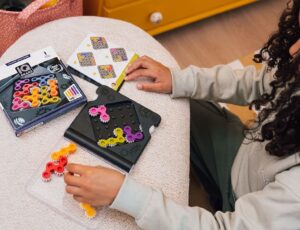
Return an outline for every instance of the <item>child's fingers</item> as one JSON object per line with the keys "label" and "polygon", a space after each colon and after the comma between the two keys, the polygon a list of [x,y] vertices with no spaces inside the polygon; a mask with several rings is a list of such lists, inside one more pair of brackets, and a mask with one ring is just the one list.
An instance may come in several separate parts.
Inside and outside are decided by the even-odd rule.
{"label": "child's fingers", "polygon": [[129,65],[126,70],[126,74],[130,74],[133,71],[140,68],[149,68],[151,63],[149,59],[147,58],[149,57],[144,56],[139,58],[138,59]]}
{"label": "child's fingers", "polygon": [[81,178],[77,176],[75,176],[70,173],[65,173],[64,178],[65,183],[68,185],[79,187],[82,185],[82,178]]}
{"label": "child's fingers", "polygon": [[147,69],[139,69],[135,71],[125,77],[125,79],[126,81],[135,80],[139,78],[140,77],[152,77],[153,79],[152,75],[153,75],[151,70]]}
{"label": "child's fingers", "polygon": [[73,195],[74,200],[75,200],[81,203],[86,203],[90,204],[90,202],[85,198],[81,196]]}
{"label": "child's fingers", "polygon": [[75,164],[71,163],[67,165],[66,168],[70,173],[82,175],[86,170],[87,167],[83,165]]}
{"label": "child's fingers", "polygon": [[81,188],[75,186],[67,185],[65,189],[67,193],[74,195],[80,196],[81,194],[82,196],[82,192]]}
{"label": "child's fingers", "polygon": [[138,83],[137,86],[138,89],[141,90],[147,91],[150,92],[162,92],[162,88],[160,84],[154,83]]}

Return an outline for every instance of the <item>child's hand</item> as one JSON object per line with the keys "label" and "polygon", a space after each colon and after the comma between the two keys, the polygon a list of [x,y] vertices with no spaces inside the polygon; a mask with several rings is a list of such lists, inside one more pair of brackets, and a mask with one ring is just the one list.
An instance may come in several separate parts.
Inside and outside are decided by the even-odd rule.
{"label": "child's hand", "polygon": [[130,65],[129,65],[127,69],[126,74],[127,75],[125,79],[126,81],[135,80],[141,77],[147,77],[151,78],[154,82],[139,82],[136,87],[141,90],[156,92],[163,93],[172,93],[172,78],[170,69],[158,62],[146,56],[144,56],[139,58],[134,62]]}
{"label": "child's hand", "polygon": [[106,206],[112,204],[124,180],[124,175],[115,170],[103,167],[95,167],[87,166],[76,164],[68,164],[66,168],[69,172],[64,175],[64,180],[66,184],[66,192],[73,195],[74,199],[79,202],[87,203],[93,206]]}

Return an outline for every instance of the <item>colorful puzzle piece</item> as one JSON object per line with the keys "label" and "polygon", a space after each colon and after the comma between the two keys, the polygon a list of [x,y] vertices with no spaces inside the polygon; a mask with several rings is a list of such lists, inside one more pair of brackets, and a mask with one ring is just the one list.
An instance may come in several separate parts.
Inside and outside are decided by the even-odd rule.
{"label": "colorful puzzle piece", "polygon": [[112,65],[100,65],[97,67],[100,74],[101,78],[105,79],[112,78],[116,78],[116,75],[114,69]]}
{"label": "colorful puzzle piece", "polygon": [[77,53],[77,57],[79,62],[81,66],[95,66],[96,64],[96,62],[94,56],[92,52],[80,52],[82,53]]}
{"label": "colorful puzzle piece", "polygon": [[[57,175],[58,176],[62,176],[64,173],[65,167],[68,163],[68,158],[67,158],[70,154],[74,154],[76,152],[77,148],[76,144],[72,143],[65,147],[62,147],[59,151],[51,153],[51,157],[52,161],[47,163],[45,167],[45,169],[42,173],[42,180],[45,182],[49,182],[51,179],[53,173]],[[84,203],[80,203],[80,207],[84,210],[85,210],[85,216],[90,219],[94,218],[96,215],[96,209],[91,206],[91,205]]]}
{"label": "colorful puzzle piece", "polygon": [[63,156],[62,155],[59,159],[58,163],[50,162],[47,163],[45,169],[42,174],[42,179],[44,182],[48,182],[51,180],[51,176],[54,172],[57,176],[62,176],[64,172],[64,168],[67,164],[68,162],[67,157]]}
{"label": "colorful puzzle piece", "polygon": [[85,211],[85,214],[87,218],[91,219],[95,217],[97,213],[95,208],[94,208],[90,205],[86,203],[80,203],[80,207]]}
{"label": "colorful puzzle piece", "polygon": [[12,110],[14,111],[18,111],[26,109],[35,108],[45,105],[51,104],[55,104],[61,101],[61,98],[59,97],[58,84],[56,78],[55,80],[53,73],[48,75],[43,75],[38,77],[34,77],[16,81],[14,87],[15,92],[13,93]]}
{"label": "colorful puzzle piece", "polygon": [[47,163],[45,169],[42,174],[42,180],[46,182],[49,182],[51,179],[51,175],[54,173],[59,176],[62,176],[64,172],[64,168],[67,164],[68,163],[68,159],[67,158],[69,154],[72,154],[76,152],[77,148],[76,144],[72,143],[71,143],[66,147],[64,147],[59,150],[60,151],[54,152],[51,155],[51,157],[52,161]]}
{"label": "colorful puzzle piece", "polygon": [[90,37],[90,39],[92,43],[93,48],[96,49],[101,49],[108,48],[108,45],[106,39],[103,37]]}
{"label": "colorful puzzle piece", "polygon": [[111,47],[110,52],[112,56],[112,58],[114,62],[119,62],[126,61],[128,60],[126,52],[124,48],[112,48]]}
{"label": "colorful puzzle piece", "polygon": [[112,147],[117,145],[118,144],[124,144],[125,142],[125,138],[123,136],[123,130],[120,128],[115,128],[113,131],[114,135],[116,136],[115,138],[101,139],[98,141],[98,145],[103,148],[105,148],[109,146]]}
{"label": "colorful puzzle piece", "polygon": [[67,157],[67,156],[76,152],[77,148],[76,144],[72,143],[71,143],[66,147],[64,147],[59,150],[60,151],[54,152],[52,153],[51,156],[52,161],[58,161],[63,155],[63,157]]}
{"label": "colorful puzzle piece", "polygon": [[104,105],[100,105],[97,107],[91,107],[89,110],[89,115],[93,117],[95,117],[99,115],[100,121],[104,123],[105,123],[109,122],[110,118],[111,117],[107,114],[106,110],[107,110],[105,106]]}
{"label": "colorful puzzle piece", "polygon": [[123,129],[123,130],[125,134],[125,138],[127,143],[132,143],[136,141],[139,141],[143,139],[143,133],[140,131],[135,132],[137,133],[132,133],[132,128],[129,126],[125,126]]}

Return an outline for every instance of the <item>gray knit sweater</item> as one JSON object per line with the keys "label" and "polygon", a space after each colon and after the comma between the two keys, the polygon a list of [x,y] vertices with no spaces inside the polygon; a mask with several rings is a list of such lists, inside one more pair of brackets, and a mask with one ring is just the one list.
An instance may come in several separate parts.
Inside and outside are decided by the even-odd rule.
{"label": "gray knit sweater", "polygon": [[[269,155],[264,148],[266,143],[252,142],[248,144],[242,144],[234,161],[231,174],[233,190],[237,199],[234,212],[216,212],[214,215],[200,207],[181,206],[164,196],[162,192],[140,184],[127,176],[111,208],[117,209],[134,217],[138,225],[144,229],[241,229],[300,229],[300,153],[284,158]],[[267,72],[265,67],[259,72],[252,66],[248,67],[243,70],[233,70],[224,64],[210,68],[199,68],[192,66],[180,71],[172,71],[172,98],[183,97],[244,105],[248,104],[265,92],[270,90],[269,83],[273,77],[272,72]]]}

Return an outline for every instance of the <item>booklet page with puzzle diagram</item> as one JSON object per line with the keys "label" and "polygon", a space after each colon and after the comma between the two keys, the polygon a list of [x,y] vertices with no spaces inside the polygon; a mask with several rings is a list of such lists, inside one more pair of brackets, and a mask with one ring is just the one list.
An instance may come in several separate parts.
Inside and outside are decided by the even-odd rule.
{"label": "booklet page with puzzle diagram", "polygon": [[104,37],[98,36],[93,34],[89,34],[81,43],[74,53],[72,54],[67,63],[69,69],[73,74],[83,78],[97,85],[105,85],[114,89],[114,90],[118,90],[122,84],[124,80],[125,76],[125,71],[128,64],[132,62],[139,57],[138,55],[120,46],[109,41]]}
{"label": "booklet page with puzzle diagram", "polygon": [[78,107],[86,102],[86,97],[79,87],[58,56],[52,47],[47,47],[0,66],[0,105],[11,124],[17,136],[21,135],[23,132],[28,131],[33,128],[59,116],[74,108]]}

